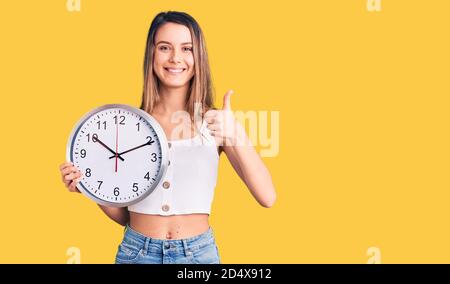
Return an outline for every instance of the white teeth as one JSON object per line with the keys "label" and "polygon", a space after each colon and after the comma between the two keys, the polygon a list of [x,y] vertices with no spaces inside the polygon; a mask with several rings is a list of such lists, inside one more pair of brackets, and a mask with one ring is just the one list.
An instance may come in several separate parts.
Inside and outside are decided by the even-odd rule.
{"label": "white teeth", "polygon": [[164,68],[171,73],[180,73],[184,71],[184,69],[178,69],[168,68]]}

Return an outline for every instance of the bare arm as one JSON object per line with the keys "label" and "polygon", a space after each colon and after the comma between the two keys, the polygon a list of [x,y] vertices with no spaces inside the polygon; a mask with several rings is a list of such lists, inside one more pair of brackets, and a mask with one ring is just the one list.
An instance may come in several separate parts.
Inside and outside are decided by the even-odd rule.
{"label": "bare arm", "polygon": [[230,98],[233,91],[229,90],[224,96],[222,110],[213,109],[209,110],[205,113],[205,119],[207,123],[207,127],[220,146],[223,141],[223,149],[234,169],[246,185],[251,193],[260,205],[264,207],[272,207],[276,199],[276,193],[272,181],[271,175],[251,143],[250,139],[246,136],[245,129],[236,120],[231,110],[231,103]]}
{"label": "bare arm", "polygon": [[261,205],[268,208],[273,206],[276,199],[276,193],[273,185],[271,176],[267,168],[258,154],[255,150],[246,134],[244,129],[239,125],[237,125],[238,129],[237,133],[235,146],[224,146],[223,149],[234,169],[246,185],[251,193],[258,202]]}
{"label": "bare arm", "polygon": [[119,208],[115,207],[111,207],[100,205],[98,205],[101,209],[110,219],[123,226],[125,226],[129,221],[129,212],[127,208],[128,207],[121,207]]}

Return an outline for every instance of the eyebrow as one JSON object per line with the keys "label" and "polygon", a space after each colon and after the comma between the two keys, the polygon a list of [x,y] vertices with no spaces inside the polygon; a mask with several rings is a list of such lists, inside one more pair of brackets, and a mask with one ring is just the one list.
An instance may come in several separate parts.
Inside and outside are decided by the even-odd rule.
{"label": "eyebrow", "polygon": [[[158,41],[160,42],[156,43],[156,45],[163,43],[170,44],[171,45],[173,44],[167,41]],[[185,43],[181,43],[181,45],[192,44],[192,42],[183,42]]]}

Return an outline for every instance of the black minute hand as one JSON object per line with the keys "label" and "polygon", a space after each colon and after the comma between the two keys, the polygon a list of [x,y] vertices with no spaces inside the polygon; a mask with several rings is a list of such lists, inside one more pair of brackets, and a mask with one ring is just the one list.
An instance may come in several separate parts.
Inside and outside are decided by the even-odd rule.
{"label": "black minute hand", "polygon": [[[138,149],[147,145],[150,145],[156,141],[149,141],[143,144],[130,149],[120,153],[118,153],[119,156],[123,154],[125,154],[134,150]],[[110,157],[108,158],[111,159],[115,157],[115,155]]]}

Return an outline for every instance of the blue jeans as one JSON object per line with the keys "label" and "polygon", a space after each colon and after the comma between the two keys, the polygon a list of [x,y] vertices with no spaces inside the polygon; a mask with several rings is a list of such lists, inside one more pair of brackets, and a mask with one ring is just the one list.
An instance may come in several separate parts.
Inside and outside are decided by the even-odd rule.
{"label": "blue jeans", "polygon": [[127,225],[125,231],[123,240],[119,246],[115,261],[118,264],[218,264],[220,261],[218,250],[211,227],[207,232],[190,238],[175,240],[170,240],[156,239],[144,236],[140,233],[135,231]]}

